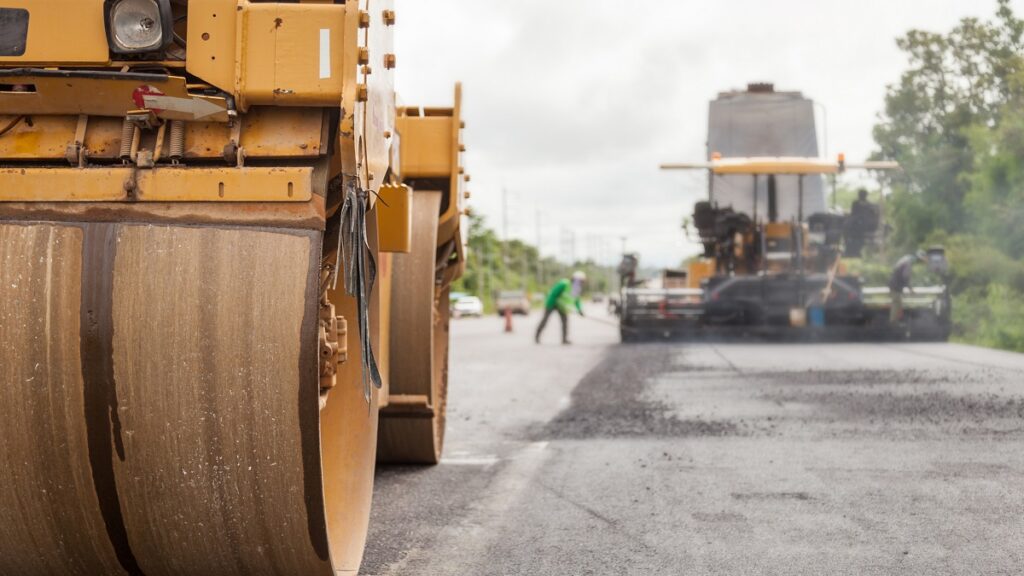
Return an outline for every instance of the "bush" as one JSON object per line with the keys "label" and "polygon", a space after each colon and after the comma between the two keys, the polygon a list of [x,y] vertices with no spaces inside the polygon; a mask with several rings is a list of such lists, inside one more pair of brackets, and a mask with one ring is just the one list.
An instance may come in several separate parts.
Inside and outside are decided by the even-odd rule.
{"label": "bush", "polygon": [[992,284],[986,287],[973,287],[956,296],[954,300],[953,312],[954,318],[954,337],[957,341],[1014,351],[1024,351],[1024,293],[1004,284]]}

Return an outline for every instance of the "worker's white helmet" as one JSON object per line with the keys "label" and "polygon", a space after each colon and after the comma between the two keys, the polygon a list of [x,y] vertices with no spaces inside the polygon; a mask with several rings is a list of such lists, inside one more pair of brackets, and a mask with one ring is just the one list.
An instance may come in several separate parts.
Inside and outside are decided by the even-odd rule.
{"label": "worker's white helmet", "polygon": [[582,271],[577,270],[573,273],[572,278],[573,280],[586,281],[587,278],[585,273]]}

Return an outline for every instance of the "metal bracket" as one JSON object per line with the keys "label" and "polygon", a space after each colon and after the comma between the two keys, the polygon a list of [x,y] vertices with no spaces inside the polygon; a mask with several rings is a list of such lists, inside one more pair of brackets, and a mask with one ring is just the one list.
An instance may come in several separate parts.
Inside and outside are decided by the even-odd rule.
{"label": "metal bracket", "polygon": [[65,158],[71,166],[82,168],[86,167],[88,156],[88,152],[85,146],[85,137],[89,119],[88,115],[83,114],[78,116],[75,137],[74,141],[66,147]]}
{"label": "metal bracket", "polygon": [[127,120],[137,126],[142,130],[152,130],[157,128],[164,122],[151,110],[147,109],[131,110],[126,115]]}
{"label": "metal bracket", "polygon": [[345,318],[337,315],[335,306],[327,300],[327,291],[324,289],[321,296],[318,333],[320,362],[320,388],[322,394],[337,386],[337,368],[339,364],[347,361],[347,322]]}
{"label": "metal bracket", "polygon": [[229,165],[233,165],[237,167],[243,167],[246,155],[245,148],[240,146],[241,138],[241,122],[236,122],[231,125],[231,132],[229,142],[224,146],[223,153],[223,158]]}

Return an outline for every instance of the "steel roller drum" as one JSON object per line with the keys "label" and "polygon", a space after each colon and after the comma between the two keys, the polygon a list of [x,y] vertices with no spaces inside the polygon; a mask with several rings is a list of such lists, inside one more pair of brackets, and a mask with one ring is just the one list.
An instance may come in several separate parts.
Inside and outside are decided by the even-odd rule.
{"label": "steel roller drum", "polygon": [[[0,379],[0,575],[122,575],[303,575],[356,573],[364,544],[373,468],[376,408],[368,410],[358,386],[338,386],[324,411],[319,410],[317,335],[321,232],[313,230],[110,223],[0,222]],[[339,313],[351,313],[349,302],[340,302]],[[340,381],[355,367],[343,365]]]}
{"label": "steel roller drum", "polygon": [[449,289],[436,290],[438,217],[442,200],[440,192],[418,192],[413,197],[415,221],[411,253],[394,255],[394,283],[391,296],[392,322],[403,329],[390,331],[390,349],[398,352],[390,358],[390,394],[427,399],[427,406],[388,406],[381,417],[377,460],[385,463],[406,464],[438,464],[442,454],[446,419],[449,336]]}

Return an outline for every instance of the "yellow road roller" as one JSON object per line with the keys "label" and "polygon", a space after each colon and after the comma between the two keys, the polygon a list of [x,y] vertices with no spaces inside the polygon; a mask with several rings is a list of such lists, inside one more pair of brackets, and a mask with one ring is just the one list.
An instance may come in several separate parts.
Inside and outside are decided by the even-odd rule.
{"label": "yellow road roller", "polygon": [[[333,575],[357,573],[365,543],[379,434],[383,461],[436,463],[443,438],[447,356],[447,285],[462,272],[459,102],[445,113],[396,108],[392,81],[394,13],[391,0],[265,2],[252,0],[4,0],[0,10],[0,462],[0,574],[27,576]],[[448,124],[421,129],[416,123],[439,118]]]}
{"label": "yellow road roller", "polygon": [[[453,107],[429,107],[405,106],[398,109],[396,125],[400,140],[398,174],[405,190],[390,187],[383,192],[380,213],[389,214],[392,204],[410,202],[412,219],[411,250],[394,254],[391,295],[391,319],[389,375],[386,393],[381,396],[378,460],[385,463],[436,464],[439,460],[443,446],[448,374],[449,286],[465,271],[465,258],[460,223],[469,194],[464,188],[470,177],[461,165],[462,141],[461,86],[456,85]],[[388,238],[402,238],[402,233],[387,233]]]}

